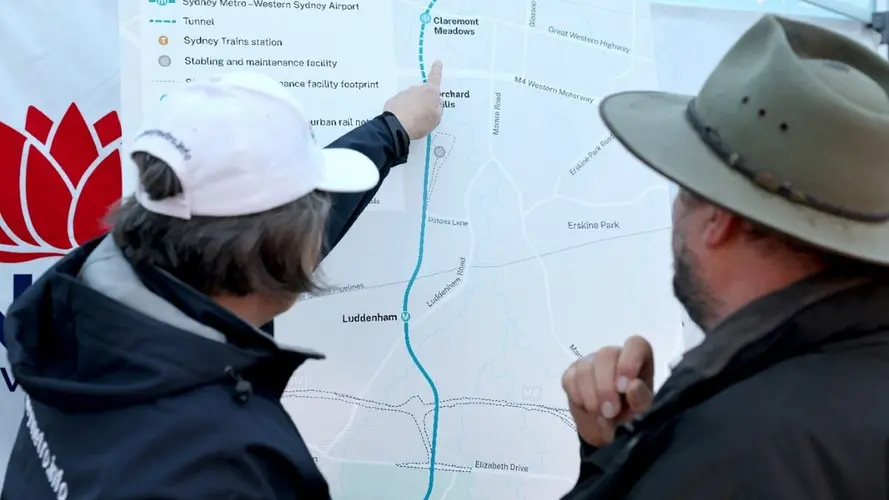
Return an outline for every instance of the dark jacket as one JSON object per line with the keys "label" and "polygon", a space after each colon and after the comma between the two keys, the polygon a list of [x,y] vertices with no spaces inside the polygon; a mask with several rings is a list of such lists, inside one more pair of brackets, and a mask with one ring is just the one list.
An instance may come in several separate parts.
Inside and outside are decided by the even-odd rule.
{"label": "dark jacket", "polygon": [[[25,414],[8,466],[2,496],[3,500],[246,499],[328,499],[328,488],[300,434],[278,400],[294,370],[307,360],[324,358],[316,352],[280,348],[271,337],[233,316],[204,296],[156,268],[133,268],[109,237],[90,242],[59,261],[12,304],[5,321],[8,356],[13,373],[25,393]],[[335,142],[335,146],[358,150],[374,160],[384,177],[392,166],[405,160],[405,144],[399,144],[382,118],[369,122]],[[329,241],[336,244],[374,194],[335,197]]]}
{"label": "dark jacket", "polygon": [[597,451],[583,445],[580,479],[565,499],[632,500],[873,500],[889,498],[889,286],[886,278],[853,279],[828,271],[754,302],[728,318],[710,334],[701,345],[688,353],[659,391],[649,412],[621,430],[612,444]]}

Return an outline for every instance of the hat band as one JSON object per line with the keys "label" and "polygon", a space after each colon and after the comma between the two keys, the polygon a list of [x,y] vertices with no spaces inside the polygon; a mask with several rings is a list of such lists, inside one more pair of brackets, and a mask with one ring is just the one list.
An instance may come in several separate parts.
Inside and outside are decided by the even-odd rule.
{"label": "hat band", "polygon": [[867,212],[847,208],[820,199],[797,189],[789,182],[780,180],[772,173],[760,171],[750,167],[744,159],[723,142],[717,130],[705,124],[695,109],[696,100],[692,98],[686,109],[686,117],[701,139],[715,154],[721,158],[728,167],[739,173],[764,190],[782,197],[793,203],[801,205],[832,215],[851,220],[876,223],[889,221],[889,212]]}

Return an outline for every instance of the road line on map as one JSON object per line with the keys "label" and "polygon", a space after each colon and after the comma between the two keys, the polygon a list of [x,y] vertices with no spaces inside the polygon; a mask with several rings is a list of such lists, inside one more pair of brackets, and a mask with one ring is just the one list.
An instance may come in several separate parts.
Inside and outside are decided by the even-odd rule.
{"label": "road line on map", "polygon": [[[561,253],[585,248],[592,245],[611,242],[624,239],[645,236],[671,230],[670,226],[652,229],[589,241],[540,253],[540,254],[494,264],[473,264],[467,265],[467,269],[497,269],[536,260],[538,256],[542,258],[553,256]],[[400,280],[402,281],[389,282],[370,285],[360,289],[344,291],[340,293],[357,293],[392,286],[405,284],[410,280]],[[417,280],[424,279],[456,271],[458,266],[433,272],[417,277]],[[0,251],[15,252],[18,247],[6,245],[0,245]],[[35,249],[39,250],[39,247],[27,247]]]}
{"label": "road line on map", "polygon": [[[448,302],[461,294],[460,290],[464,290],[466,286],[466,282],[470,279],[473,273],[469,271],[471,264],[467,264],[467,272],[463,277],[464,279],[459,290],[449,294],[438,302],[435,307],[430,309],[421,318],[412,320],[415,326],[422,324],[427,319],[438,311]],[[477,171],[468,184],[464,196],[464,207],[465,217],[467,221],[471,221],[469,202],[470,194],[474,188],[475,184],[487,167],[492,162],[488,161]],[[471,222],[468,230],[470,233],[470,241],[469,248],[466,254],[468,259],[471,259],[475,251],[475,233]],[[459,268],[455,268],[450,271],[455,271]]]}
{"label": "road line on map", "polygon": [[535,210],[546,204],[559,200],[589,208],[597,209],[602,208],[620,208],[633,206],[640,203],[651,194],[656,192],[665,191],[669,192],[669,187],[665,182],[664,184],[651,186],[647,188],[639,195],[635,198],[628,201],[599,203],[592,203],[584,200],[563,195],[557,192],[555,194],[537,201],[531,207],[524,211],[523,216],[525,217]]}
{"label": "road line on map", "polygon": [[452,478],[450,483],[442,495],[441,500],[446,500],[447,496],[449,495],[451,491],[454,487],[456,483],[458,475],[457,473],[453,473]]}
{"label": "road line on map", "polygon": [[[387,355],[378,367],[364,388],[359,394],[358,398],[364,398],[379,375],[394,353],[398,346],[399,342],[397,339],[392,345]],[[327,446],[327,454],[331,451],[351,428],[353,424],[359,408],[359,405],[353,405],[349,418],[341,429],[331,442]]]}
{"label": "road line on map", "polygon": [[[408,282],[404,292],[402,313],[407,319],[403,321],[404,340],[405,346],[412,361],[423,376],[432,390],[434,403],[432,437],[430,445],[429,473],[427,489],[423,500],[429,500],[433,491],[435,478],[435,465],[440,407],[440,400],[436,385],[417,357],[411,344],[410,333],[410,317],[408,309],[410,293],[422,267],[425,240],[426,216],[428,205],[428,186],[432,144],[432,138],[431,134],[426,137],[426,147],[424,163],[421,220],[417,260],[415,268]],[[430,0],[426,9],[420,16],[420,28],[418,44],[418,59],[422,82],[427,82],[427,76],[424,59],[424,39],[427,25],[432,21],[430,12],[439,0]]]}
{"label": "road line on map", "polygon": [[[552,305],[551,292],[548,270],[541,256],[536,247],[531,240],[527,228],[526,216],[522,215],[522,235],[527,246],[533,254],[533,258],[540,266],[543,275],[544,291],[551,335],[554,341],[572,360],[575,356],[569,348],[561,340],[558,336],[555,330],[554,313]],[[516,193],[519,201],[520,210],[520,214],[524,214],[524,196],[518,183],[508,170],[504,167],[500,161],[495,157],[492,162],[511,185]]]}

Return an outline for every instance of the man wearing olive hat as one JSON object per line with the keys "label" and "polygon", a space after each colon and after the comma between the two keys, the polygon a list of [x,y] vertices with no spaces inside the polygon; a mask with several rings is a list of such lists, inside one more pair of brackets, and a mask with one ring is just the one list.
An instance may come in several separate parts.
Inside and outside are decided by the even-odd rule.
{"label": "man wearing olive hat", "polygon": [[889,93],[889,63],[858,43],[821,28],[767,15],[739,39],[711,74],[696,97],[656,92],[628,92],[610,96],[600,106],[602,117],[617,139],[637,158],[682,187],[673,205],[674,290],[678,299],[707,336],[702,344],[687,353],[657,394],[652,391],[653,359],[650,343],[636,336],[620,347],[607,347],[574,363],[564,374],[563,384],[582,442],[580,479],[565,499],[704,500],[848,500],[889,498]]}

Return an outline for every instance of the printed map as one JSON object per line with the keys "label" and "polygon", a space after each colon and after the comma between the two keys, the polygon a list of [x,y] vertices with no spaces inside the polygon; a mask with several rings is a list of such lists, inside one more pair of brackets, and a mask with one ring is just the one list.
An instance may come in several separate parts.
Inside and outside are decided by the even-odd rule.
{"label": "printed map", "polygon": [[638,333],[651,338],[660,360],[659,378],[682,348],[681,312],[671,297],[670,196],[667,182],[640,165],[611,137],[598,116],[598,104],[610,92],[658,88],[648,2],[627,0],[475,0],[295,2],[248,0],[143,0],[139,12],[122,13],[122,33],[140,47],[140,79],[124,84],[125,125],[139,122],[134,108],[148,109],[183,82],[227,71],[262,71],[283,82],[304,105],[321,140],[330,141],[379,113],[385,100],[401,88],[421,83],[435,58],[444,61],[444,122],[428,139],[413,143],[409,163],[395,168],[367,212],[321,266],[329,291],[303,299],[275,324],[278,339],[324,352],[329,358],[300,368],[283,399],[331,486],[333,498],[348,500],[504,500],[557,498],[573,485],[578,471],[577,436],[559,381],[563,370],[577,358]]}

